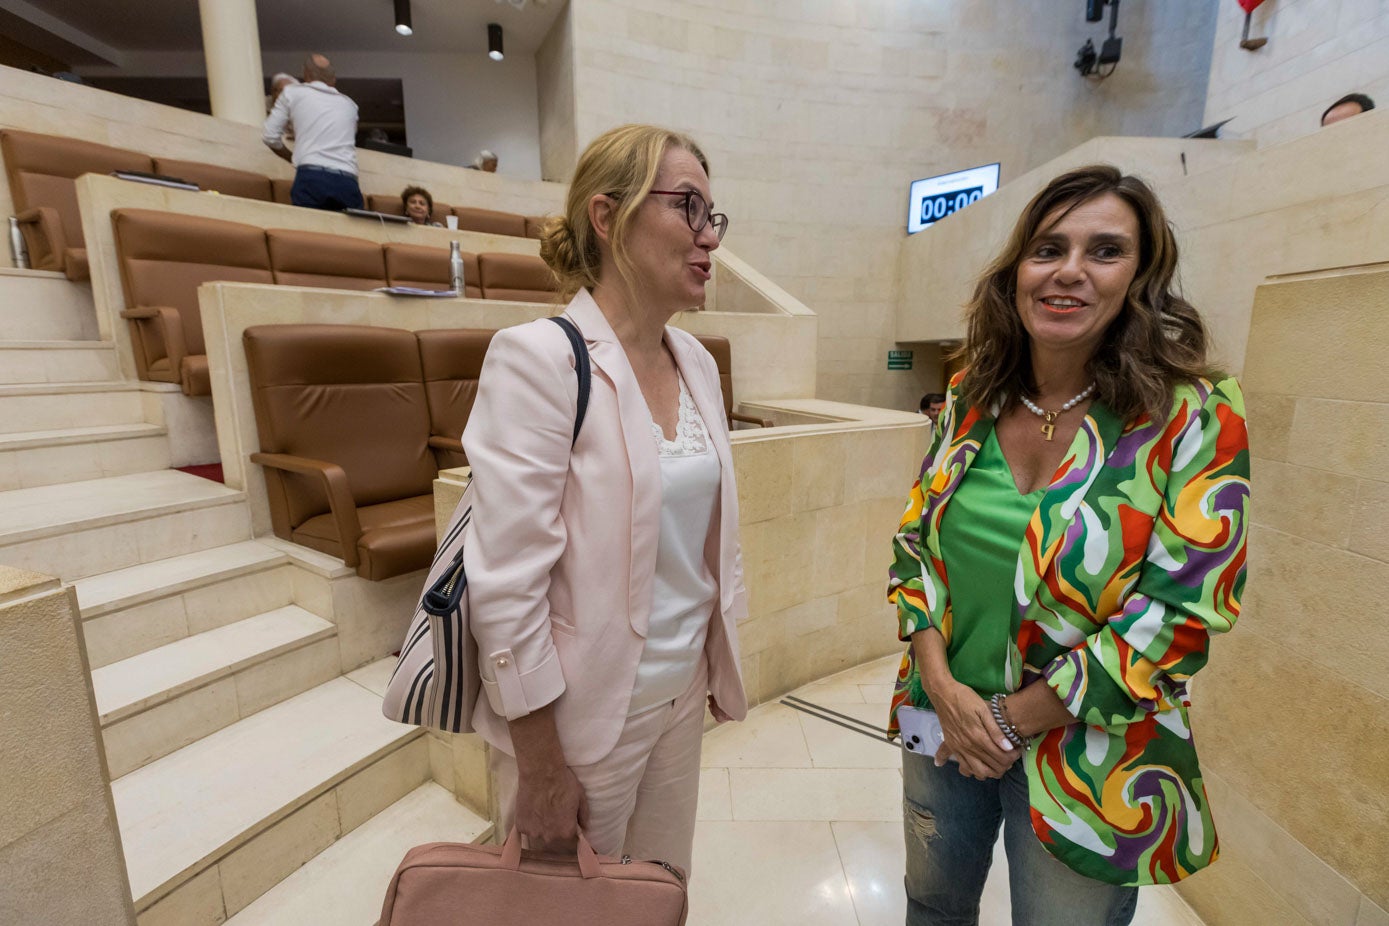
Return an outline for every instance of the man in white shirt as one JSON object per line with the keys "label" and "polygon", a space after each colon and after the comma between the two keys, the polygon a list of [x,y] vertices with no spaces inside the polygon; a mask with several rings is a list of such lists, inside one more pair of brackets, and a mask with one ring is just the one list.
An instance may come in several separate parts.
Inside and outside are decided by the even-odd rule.
{"label": "man in white shirt", "polygon": [[[335,75],[329,60],[321,54],[312,54],[305,60],[302,83],[289,85],[282,90],[263,127],[263,142],[278,156],[292,163],[297,168],[290,198],[295,205],[337,211],[347,208],[362,208],[363,201],[358,182],[355,149],[358,109],[354,101],[335,90]],[[292,154],[282,140],[287,127],[293,125],[295,144]]]}

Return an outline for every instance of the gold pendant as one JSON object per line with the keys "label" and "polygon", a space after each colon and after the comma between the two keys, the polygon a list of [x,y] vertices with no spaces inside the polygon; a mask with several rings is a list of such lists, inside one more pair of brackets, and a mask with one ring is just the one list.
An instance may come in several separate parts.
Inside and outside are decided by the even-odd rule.
{"label": "gold pendant", "polygon": [[1048,412],[1044,418],[1045,422],[1041,427],[1041,431],[1048,442],[1052,441],[1055,427],[1053,423],[1057,413],[1053,412]]}

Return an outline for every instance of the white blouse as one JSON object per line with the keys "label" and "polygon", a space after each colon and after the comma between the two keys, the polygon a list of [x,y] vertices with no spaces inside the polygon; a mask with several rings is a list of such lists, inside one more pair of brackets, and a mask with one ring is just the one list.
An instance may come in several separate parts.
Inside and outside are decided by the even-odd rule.
{"label": "white blouse", "polygon": [[707,431],[682,377],[676,438],[668,441],[655,421],[650,424],[658,450],[662,479],[662,503],[652,606],[645,647],[638,666],[629,714],[636,714],[671,701],[683,694],[697,669],[718,595],[717,584],[705,559],[706,542],[716,508],[722,468],[710,442]]}

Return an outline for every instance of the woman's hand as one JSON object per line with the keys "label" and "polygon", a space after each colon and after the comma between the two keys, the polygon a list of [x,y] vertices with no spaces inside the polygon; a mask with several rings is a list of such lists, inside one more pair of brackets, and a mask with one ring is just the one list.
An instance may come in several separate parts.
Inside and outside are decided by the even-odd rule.
{"label": "woman's hand", "polygon": [[719,706],[711,693],[707,700],[709,711],[717,723],[732,722],[733,718],[727,715]]}
{"label": "woman's hand", "polygon": [[531,848],[543,851],[569,851],[575,849],[579,829],[587,826],[589,813],[585,793],[573,771],[567,766],[554,721],[553,703],[514,720],[509,724],[518,770],[515,824],[520,833],[527,838]]}
{"label": "woman's hand", "polygon": [[976,779],[999,778],[1017,759],[1020,752],[1012,746],[994,720],[988,703],[967,686],[956,681],[949,668],[944,637],[935,628],[927,628],[913,633],[911,640],[923,687],[941,723],[944,740],[937,750],[935,763],[939,768],[952,756],[958,760],[960,773]]}
{"label": "woman's hand", "polygon": [[520,833],[529,839],[529,847],[542,851],[570,851],[576,846],[578,831],[588,824],[588,808],[584,791],[573,771],[566,764],[555,767],[539,766],[519,775],[515,814],[515,823]]}
{"label": "woman's hand", "polygon": [[1022,753],[1008,741],[994,719],[988,703],[967,686],[954,681],[938,687],[930,693],[931,703],[939,718],[944,738],[936,752],[935,763],[939,768],[952,756],[957,759],[961,775],[982,780],[1000,778]]}

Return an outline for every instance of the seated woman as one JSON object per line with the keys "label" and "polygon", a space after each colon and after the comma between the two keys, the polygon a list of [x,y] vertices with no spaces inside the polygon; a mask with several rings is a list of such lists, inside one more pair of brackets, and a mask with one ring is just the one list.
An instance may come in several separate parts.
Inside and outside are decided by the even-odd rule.
{"label": "seated woman", "polygon": [[482,692],[472,722],[490,749],[503,833],[514,824],[533,847],[572,846],[579,827],[598,853],[661,860],[688,869],[692,849],[706,693],[715,719],[742,719],[747,708],[736,643],[736,626],[747,609],[738,540],[737,490],[716,362],[692,335],[667,325],[673,315],[703,303],[712,263],[728,218],[713,211],[706,157],[689,137],[651,126],[629,125],[594,139],[578,162],[562,216],[546,225],[540,252],[571,300],[563,313],[583,334],[592,362],[591,390],[582,426],[574,439],[579,396],[574,350],[558,326],[544,319],[498,331],[488,349],[463,441],[473,476],[472,532],[464,551],[471,629],[478,645]]}
{"label": "seated woman", "polygon": [[1002,253],[984,272],[969,307],[968,366],[954,381],[894,545],[890,598],[897,604],[900,638],[909,642],[894,694],[890,729],[903,735],[908,924],[974,923],[1001,823],[1007,852],[1014,923],[1124,926],[1134,915],[1138,886],[1174,882],[1212,863],[1218,847],[1188,719],[1188,679],[1205,664],[1211,636],[1229,630],[1238,616],[1245,575],[1249,459],[1243,400],[1237,381],[1209,371],[1204,326],[1196,310],[1173,290],[1178,261],[1175,237],[1154,194],[1143,182],[1106,165],[1078,169],[1055,179],[1025,207]]}
{"label": "seated woman", "polygon": [[441,227],[439,223],[432,221],[433,203],[432,195],[423,187],[411,185],[406,188],[400,193],[406,216],[414,224]]}

